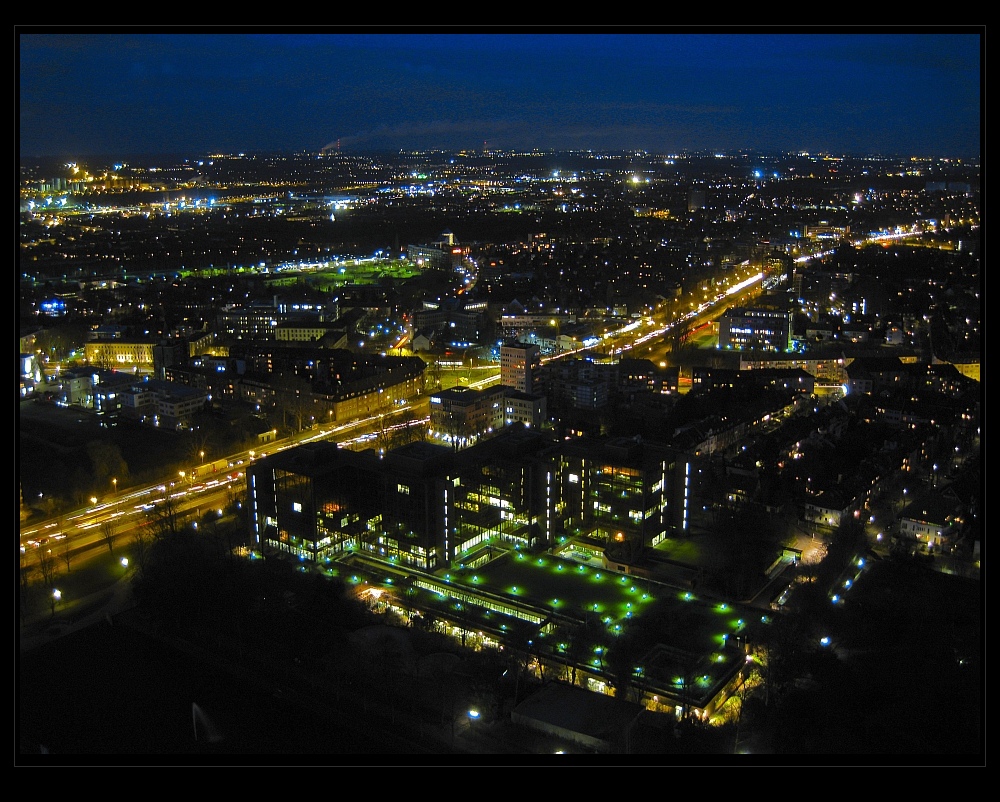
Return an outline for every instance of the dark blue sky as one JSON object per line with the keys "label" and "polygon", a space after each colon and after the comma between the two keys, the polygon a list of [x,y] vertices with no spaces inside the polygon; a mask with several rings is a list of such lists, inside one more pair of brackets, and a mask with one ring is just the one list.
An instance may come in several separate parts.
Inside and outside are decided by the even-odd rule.
{"label": "dark blue sky", "polygon": [[76,29],[19,26],[19,152],[21,157],[277,151],[315,151],[340,141],[341,152],[436,148],[644,150],[659,154],[699,150],[823,151],[838,154],[981,158],[981,52],[986,26],[897,29],[670,29],[560,28],[439,30],[318,27],[309,35],[300,28],[194,29]]}

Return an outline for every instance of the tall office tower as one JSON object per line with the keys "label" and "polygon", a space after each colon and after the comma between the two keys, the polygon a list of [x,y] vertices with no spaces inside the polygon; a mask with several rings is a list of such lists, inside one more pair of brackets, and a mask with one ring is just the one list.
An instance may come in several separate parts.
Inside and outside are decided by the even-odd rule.
{"label": "tall office tower", "polygon": [[539,346],[512,341],[501,344],[500,355],[500,376],[502,385],[513,388],[523,393],[533,394],[540,391],[540,374],[541,358]]}

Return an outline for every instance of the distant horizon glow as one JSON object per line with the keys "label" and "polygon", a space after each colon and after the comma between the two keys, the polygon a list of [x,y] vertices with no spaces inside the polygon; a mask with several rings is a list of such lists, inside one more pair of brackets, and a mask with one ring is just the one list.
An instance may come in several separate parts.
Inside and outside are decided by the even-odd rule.
{"label": "distant horizon glow", "polygon": [[34,158],[173,153],[208,154],[446,150],[529,152],[533,150],[673,153],[796,152],[981,159],[981,56],[983,27],[947,27],[940,31],[831,33],[823,26],[796,32],[645,30],[641,33],[494,33],[488,28],[456,33],[357,33],[339,26],[334,33],[164,33],[156,28],[96,33],[90,28],[17,26],[19,59],[19,157]]}

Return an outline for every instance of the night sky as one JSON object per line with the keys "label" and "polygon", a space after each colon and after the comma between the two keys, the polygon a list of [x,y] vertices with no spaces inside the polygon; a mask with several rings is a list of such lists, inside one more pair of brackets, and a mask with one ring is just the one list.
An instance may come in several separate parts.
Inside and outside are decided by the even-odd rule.
{"label": "night sky", "polygon": [[339,146],[342,153],[384,150],[537,149],[643,150],[659,154],[699,151],[804,151],[851,155],[892,155],[981,159],[982,51],[986,26],[909,28],[699,29],[645,27],[390,29],[317,26],[313,28],[116,28],[16,26],[19,55],[19,157],[312,151]]}

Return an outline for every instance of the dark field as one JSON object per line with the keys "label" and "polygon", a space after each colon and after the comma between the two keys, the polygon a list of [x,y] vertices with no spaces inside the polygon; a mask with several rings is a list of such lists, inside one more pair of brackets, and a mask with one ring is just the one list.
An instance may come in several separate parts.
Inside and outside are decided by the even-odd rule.
{"label": "dark field", "polygon": [[254,765],[267,765],[269,755],[294,755],[295,763],[311,762],[308,756],[322,755],[322,764],[341,763],[340,755],[391,755],[420,754],[419,747],[394,735],[373,717],[350,711],[336,717],[274,695],[274,689],[249,681],[242,682],[229,673],[124,626],[100,623],[19,656],[18,754],[36,764],[73,765],[83,760],[87,765],[134,764],[137,759],[156,765],[242,764],[241,755],[256,755]]}

